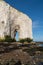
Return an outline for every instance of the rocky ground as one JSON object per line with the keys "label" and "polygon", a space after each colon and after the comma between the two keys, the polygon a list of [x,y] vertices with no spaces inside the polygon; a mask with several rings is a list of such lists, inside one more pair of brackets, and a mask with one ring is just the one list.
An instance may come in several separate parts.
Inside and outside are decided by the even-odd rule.
{"label": "rocky ground", "polygon": [[19,42],[15,42],[11,43],[6,42],[2,43],[1,41],[0,46],[0,65],[43,65],[43,47],[39,46],[35,44],[20,44]]}

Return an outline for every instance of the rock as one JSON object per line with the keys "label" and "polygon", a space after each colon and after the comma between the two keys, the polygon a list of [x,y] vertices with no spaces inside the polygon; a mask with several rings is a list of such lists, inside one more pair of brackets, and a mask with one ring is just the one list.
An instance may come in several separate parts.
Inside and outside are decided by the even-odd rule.
{"label": "rock", "polygon": [[16,34],[17,31],[19,34],[19,39],[23,39],[28,38],[33,39],[32,32],[32,20],[25,14],[19,11],[12,7],[7,3],[3,1],[0,1],[0,37],[1,39],[5,37],[7,35],[12,37],[10,38],[15,38]]}

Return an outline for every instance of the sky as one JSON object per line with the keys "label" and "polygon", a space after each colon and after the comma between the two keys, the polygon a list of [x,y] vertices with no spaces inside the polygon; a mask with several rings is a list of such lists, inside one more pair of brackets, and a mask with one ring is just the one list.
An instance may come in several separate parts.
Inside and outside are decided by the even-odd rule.
{"label": "sky", "polygon": [[[33,38],[34,41],[43,41],[43,0],[4,0],[11,5],[11,6],[24,13],[28,15],[32,20],[33,25],[32,26]],[[16,36],[18,39],[18,32]]]}

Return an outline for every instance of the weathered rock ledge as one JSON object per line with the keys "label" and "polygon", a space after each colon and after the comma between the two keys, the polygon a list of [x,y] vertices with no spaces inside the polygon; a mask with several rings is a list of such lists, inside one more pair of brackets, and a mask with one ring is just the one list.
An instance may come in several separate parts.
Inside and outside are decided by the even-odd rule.
{"label": "weathered rock ledge", "polygon": [[15,65],[15,63],[20,62],[21,62],[21,64],[27,65],[25,64],[34,65],[34,64],[37,65],[38,62],[43,62],[43,47],[39,47],[34,44],[17,44],[20,42],[14,42],[12,43],[0,43],[0,63],[3,65],[7,65],[8,62],[9,64],[10,65]]}

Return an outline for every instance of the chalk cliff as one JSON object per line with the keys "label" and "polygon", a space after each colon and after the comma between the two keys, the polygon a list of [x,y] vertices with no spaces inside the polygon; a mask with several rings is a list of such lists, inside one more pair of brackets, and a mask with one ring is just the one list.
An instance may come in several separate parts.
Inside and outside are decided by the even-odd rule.
{"label": "chalk cliff", "polygon": [[9,35],[13,38],[15,38],[16,31],[15,33],[16,30],[19,34],[19,39],[23,39],[28,38],[32,39],[33,38],[32,33],[32,20],[25,14],[19,11],[12,7],[7,3],[3,1],[0,1],[0,38],[4,38],[6,36],[4,35]]}

